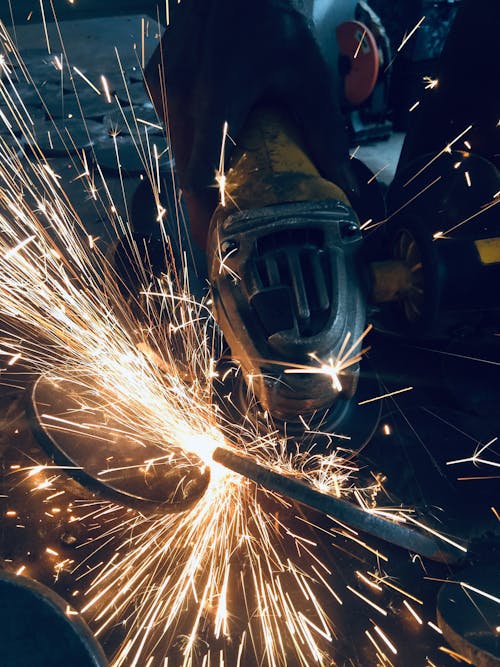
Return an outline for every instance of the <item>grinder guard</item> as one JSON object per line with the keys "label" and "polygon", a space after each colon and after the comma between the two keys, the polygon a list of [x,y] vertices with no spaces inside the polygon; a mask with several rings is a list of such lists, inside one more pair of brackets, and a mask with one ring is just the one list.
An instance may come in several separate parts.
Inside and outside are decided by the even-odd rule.
{"label": "grinder guard", "polygon": [[[319,201],[296,202],[231,213],[220,205],[212,221],[208,244],[209,270],[216,316],[234,357],[240,362],[245,379],[263,407],[279,420],[295,422],[312,417],[315,412],[329,407],[340,399],[349,400],[355,392],[359,373],[359,363],[352,364],[338,373],[338,379],[326,373],[310,372],[290,373],[285,370],[302,366],[319,368],[322,363],[334,365],[340,352],[344,355],[361,336],[366,320],[366,309],[358,262],[362,240],[358,221],[354,212],[346,203],[332,198]],[[359,344],[348,356],[359,353]]]}

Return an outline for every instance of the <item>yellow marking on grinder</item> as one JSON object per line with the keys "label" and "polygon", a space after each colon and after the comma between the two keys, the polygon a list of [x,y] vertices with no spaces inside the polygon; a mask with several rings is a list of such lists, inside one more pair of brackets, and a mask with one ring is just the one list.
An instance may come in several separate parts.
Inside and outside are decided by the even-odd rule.
{"label": "yellow marking on grinder", "polygon": [[349,206],[349,200],[341,188],[322,177],[308,155],[299,132],[289,117],[279,109],[268,107],[254,110],[246,124],[233,155],[231,169],[227,172],[225,192],[235,207],[242,210],[265,207],[271,205],[294,202],[315,201],[327,199],[340,200]]}
{"label": "yellow marking on grinder", "polygon": [[489,238],[476,240],[475,243],[476,248],[480,257],[481,262],[486,265],[500,262],[500,237],[493,238]]}

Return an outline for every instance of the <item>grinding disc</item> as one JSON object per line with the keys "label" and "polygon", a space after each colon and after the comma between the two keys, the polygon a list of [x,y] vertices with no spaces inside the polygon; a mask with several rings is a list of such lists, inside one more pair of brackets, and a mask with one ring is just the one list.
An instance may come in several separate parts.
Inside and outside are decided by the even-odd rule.
{"label": "grinding disc", "polygon": [[[269,415],[258,402],[253,392],[249,390],[241,373],[223,358],[218,367],[219,376],[224,379],[214,381],[215,398],[219,403],[221,410],[229,420],[240,421],[246,418],[254,422],[259,432],[264,435],[276,430],[287,436],[292,451],[298,444],[302,451],[307,451],[313,445],[316,452],[329,450],[333,444],[341,444],[353,452],[351,456],[358,455],[370,441],[377,428],[380,418],[382,407],[382,401],[366,401],[382,392],[374,373],[370,371],[368,361],[363,359],[361,375],[355,397],[350,400],[340,400],[328,409],[319,410],[311,417],[305,420],[297,415],[297,421],[283,421]],[[228,395],[232,397],[230,401],[226,400]]]}

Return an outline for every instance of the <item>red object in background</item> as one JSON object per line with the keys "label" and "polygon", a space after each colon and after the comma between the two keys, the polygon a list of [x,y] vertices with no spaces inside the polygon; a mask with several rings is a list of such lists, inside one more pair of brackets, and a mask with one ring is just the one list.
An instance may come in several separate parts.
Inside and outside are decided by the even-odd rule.
{"label": "red object in background", "polygon": [[360,106],[371,94],[377,81],[379,69],[379,55],[376,41],[372,33],[363,23],[356,21],[347,21],[340,24],[336,29],[336,34],[340,55],[349,58],[350,66],[344,80],[344,91],[347,101],[354,106]]}

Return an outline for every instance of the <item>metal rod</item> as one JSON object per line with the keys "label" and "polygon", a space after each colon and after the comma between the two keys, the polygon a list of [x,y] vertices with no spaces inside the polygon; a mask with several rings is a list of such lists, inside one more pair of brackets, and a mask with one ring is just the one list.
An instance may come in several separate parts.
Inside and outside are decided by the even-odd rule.
{"label": "metal rod", "polygon": [[464,554],[459,548],[447,543],[432,535],[428,535],[365,510],[355,504],[316,490],[308,484],[269,469],[257,463],[251,457],[220,447],[214,451],[213,459],[221,465],[250,479],[267,489],[278,492],[309,507],[336,518],[353,528],[400,547],[435,561],[447,563],[457,563]]}

